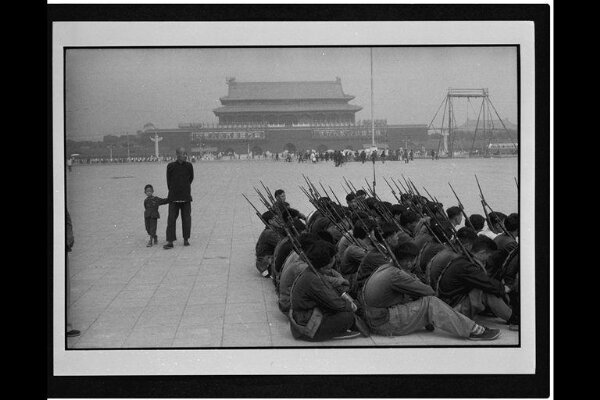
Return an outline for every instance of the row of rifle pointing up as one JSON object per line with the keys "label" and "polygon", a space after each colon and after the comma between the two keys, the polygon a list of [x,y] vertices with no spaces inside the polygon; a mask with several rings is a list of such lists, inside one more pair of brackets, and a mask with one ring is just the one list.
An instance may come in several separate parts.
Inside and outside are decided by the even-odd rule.
{"label": "row of rifle pointing up", "polygon": [[[310,202],[320,214],[326,217],[331,223],[349,242],[366,249],[364,243],[354,237],[351,232],[352,227],[348,221],[348,217],[360,222],[365,228],[375,248],[398,265],[398,262],[391,247],[383,236],[382,223],[393,223],[399,230],[414,238],[414,233],[403,227],[384,204],[365,178],[367,188],[362,190],[371,195],[372,201],[355,196],[355,207],[344,207],[330,185],[328,190],[319,182],[320,190],[307,176],[303,175],[307,187],[300,186],[300,190],[307,196]],[[457,231],[444,211],[440,202],[423,187],[429,198],[422,196],[414,182],[402,175],[402,180],[384,179],[398,203],[416,214],[421,220],[431,236],[439,243],[446,244],[455,252],[463,255],[475,264],[474,256],[457,238]],[[308,261],[309,266],[314,269],[304,254],[298,241],[299,233],[290,218],[286,218],[269,188],[261,181],[263,191],[254,188],[261,203],[274,214],[277,222],[291,242],[295,251]],[[491,227],[489,214],[494,212],[485,199],[478,179],[475,175],[486,220]],[[358,190],[355,185],[344,177],[343,187],[347,194],[351,193],[355,194]],[[451,184],[448,183],[456,199],[465,221],[468,221],[463,205]],[[246,195],[242,194],[254,209],[263,223],[268,226],[262,215]],[[514,239],[513,235],[507,231],[502,222],[498,223],[503,232]],[[380,240],[374,237],[373,232],[377,232]]]}

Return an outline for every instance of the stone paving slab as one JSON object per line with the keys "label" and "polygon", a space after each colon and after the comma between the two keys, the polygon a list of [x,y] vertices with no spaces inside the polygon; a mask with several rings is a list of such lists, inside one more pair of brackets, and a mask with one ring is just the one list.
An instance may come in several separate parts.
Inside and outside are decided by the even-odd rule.
{"label": "stone paving slab", "polygon": [[[260,186],[260,179],[272,189],[285,188],[290,203],[306,214],[313,209],[297,187],[303,184],[302,173],[335,188],[339,198],[346,196],[341,185],[344,176],[356,183],[372,178],[372,168],[354,162],[337,169],[331,164],[306,164],[242,161],[194,163],[195,180],[192,186],[192,225],[191,246],[183,248],[181,240],[175,241],[175,249],[163,250],[168,207],[161,207],[158,228],[159,245],[147,248],[143,217],[143,186],[152,183],[157,196],[166,197],[165,164],[140,164],[97,166],[76,165],[67,176],[67,205],[74,225],[75,245],[69,256],[71,277],[71,302],[69,309],[74,327],[82,332],[81,336],[68,339],[68,347],[73,349],[126,348],[171,348],[368,346],[428,346],[518,345],[518,333],[510,331],[499,320],[483,319],[484,324],[502,329],[502,336],[494,342],[475,342],[455,338],[438,330],[418,332],[402,337],[385,337],[374,335],[368,338],[311,343],[294,340],[285,316],[278,310],[273,282],[260,276],[254,266],[254,247],[263,226],[240,193],[244,193],[258,205],[253,186]],[[476,212],[477,198],[455,180],[457,161],[443,160],[433,164],[424,159],[407,165],[390,162],[377,166],[382,176],[405,174],[424,185],[445,204],[453,204],[451,193],[446,193],[447,181],[452,182],[458,192],[465,194],[465,207]],[[489,186],[489,200],[504,212],[516,211],[513,176],[517,176],[515,160],[479,160],[476,171],[483,186]],[[392,201],[391,194],[382,188],[380,197]],[[439,182],[432,184],[430,179],[437,173]],[[177,221],[177,234],[181,235],[181,220]],[[495,178],[493,191],[490,184]]]}

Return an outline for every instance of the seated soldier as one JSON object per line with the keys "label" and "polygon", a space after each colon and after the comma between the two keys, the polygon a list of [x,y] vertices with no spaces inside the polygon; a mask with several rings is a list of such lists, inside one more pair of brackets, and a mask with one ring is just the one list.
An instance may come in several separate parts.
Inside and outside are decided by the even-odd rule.
{"label": "seated soldier", "polygon": [[290,207],[289,203],[286,202],[286,195],[283,189],[277,189],[274,194],[276,200],[275,204],[286,219],[288,218],[299,219],[306,221],[306,216],[297,210]]}
{"label": "seated soldier", "polygon": [[391,214],[395,221],[399,224],[401,224],[401,219],[402,213],[406,211],[407,209],[403,206],[399,204],[393,204],[390,209]]}
{"label": "seated soldier", "polygon": [[520,251],[518,246],[508,256],[503,267],[504,272],[503,279],[505,284],[508,288],[508,293],[512,314],[508,322],[510,330],[519,330],[520,320],[520,287],[519,283],[520,269]]}
{"label": "seated soldier", "polygon": [[487,218],[486,225],[482,231],[478,234],[489,237],[490,239],[494,239],[496,236],[502,232],[502,230],[499,225],[500,222],[503,222],[506,217],[503,213],[497,212],[490,212]]}
{"label": "seated soldier", "polygon": [[440,243],[436,241],[431,241],[426,243],[420,250],[415,262],[415,266],[416,273],[424,278],[425,283],[429,283],[427,279],[427,267],[432,258],[437,254],[442,251],[450,247],[445,243]]}
{"label": "seated soldier", "polygon": [[484,267],[488,258],[497,248],[493,240],[480,235],[473,243],[471,251],[476,264],[472,263],[466,256],[461,256],[451,261],[441,272],[438,281],[438,294],[441,299],[458,311],[471,318],[488,308],[494,315],[506,321],[510,319],[512,312],[510,307],[504,302],[503,298],[508,289],[499,281],[488,276]]}
{"label": "seated soldier", "polygon": [[284,236],[279,232],[280,226],[274,213],[268,211],[262,214],[262,219],[268,224],[260,235],[255,248],[256,260],[256,267],[263,277],[270,277],[271,264],[273,263],[273,256],[275,248],[279,242]]}
{"label": "seated soldier", "polygon": [[[274,280],[276,290],[278,290],[278,286],[281,270],[285,261],[293,249],[293,245],[287,236],[278,242],[274,250],[273,257],[273,261],[271,271],[271,276]],[[297,232],[300,234],[304,233],[305,226],[302,222],[298,220],[294,220],[293,224]]]}
{"label": "seated soldier", "polygon": [[415,275],[411,273],[418,250],[413,243],[405,243],[395,248],[395,255],[400,265],[386,264],[378,268],[365,283],[360,297],[367,324],[374,333],[390,336],[405,335],[425,328],[430,324],[437,328],[464,338],[475,340],[495,340],[499,335],[501,331],[481,326],[465,316],[454,310],[434,295],[433,289],[419,280]]}
{"label": "seated soldier", "polygon": [[335,204],[330,201],[323,201],[321,206],[324,208],[327,215],[321,214],[319,211],[319,215],[314,218],[313,221],[308,230],[311,233],[315,233],[321,231],[325,231],[333,224],[330,218],[331,216],[337,219],[340,218],[336,216],[336,212],[338,212],[338,209]]}
{"label": "seated soldier", "polygon": [[459,226],[462,222],[463,217],[462,214],[461,209],[457,206],[451,206],[453,207],[449,207],[446,211],[446,214],[448,218],[454,227],[455,227]]}
{"label": "seated soldier", "polygon": [[425,217],[421,220],[423,223],[420,233],[414,238],[413,243],[421,250],[428,242],[438,242],[443,244],[452,238],[452,231],[447,221],[438,220],[443,224],[441,225],[429,217]]}
{"label": "seated soldier", "polygon": [[334,244],[337,244],[351,228],[351,224],[348,218],[344,209],[336,204],[332,204],[331,209],[333,210],[332,217],[336,223],[332,223],[324,230],[333,236]]}
{"label": "seated soldier", "polygon": [[290,307],[290,293],[291,287],[294,281],[304,269],[308,267],[307,263],[303,260],[299,254],[294,251],[292,251],[287,258],[284,264],[280,275],[278,297],[278,307],[287,317]]}
{"label": "seated soldier", "polygon": [[[312,226],[316,220],[317,220],[325,216],[317,209],[311,214],[306,223],[306,230],[309,232],[313,231],[312,230]],[[328,205],[332,201],[327,197],[322,197],[317,200],[319,204],[319,207],[324,207]]]}
{"label": "seated soldier", "polygon": [[291,291],[291,308],[289,314],[291,332],[294,338],[309,341],[319,341],[357,337],[362,331],[364,336],[368,336],[368,331],[360,323],[359,319],[355,315],[356,305],[349,300],[344,299],[321,275],[321,270],[330,268],[334,261],[335,247],[331,244],[324,241],[318,240],[307,248],[306,255],[314,268],[308,267],[303,270],[293,284]]}
{"label": "seated soldier", "polygon": [[518,242],[514,239],[519,237],[519,215],[516,213],[511,213],[504,221],[504,227],[509,234],[505,233],[503,231],[494,238],[494,241],[499,249],[505,250],[510,253],[513,250],[518,246]]}
{"label": "seated soldier", "polygon": [[356,273],[362,260],[368,252],[374,248],[373,245],[368,237],[368,233],[362,224],[357,226],[354,228],[353,235],[362,246],[355,244],[350,244],[344,252],[340,260],[339,267],[339,271],[345,279],[347,279],[350,283],[351,287],[353,287],[355,283]]}
{"label": "seated soldier", "polygon": [[358,202],[365,202],[366,198],[367,198],[367,194],[364,190],[360,189],[355,192],[356,200]]}
{"label": "seated soldier", "polygon": [[485,225],[485,219],[482,215],[478,214],[472,214],[471,216],[470,214],[468,221],[465,221],[465,226],[467,226],[473,228],[476,232],[478,234],[482,231]]}
{"label": "seated soldier", "polygon": [[[299,274],[308,266],[304,259],[295,251],[292,251],[286,260],[281,271],[279,283],[278,304],[280,310],[287,316],[290,308],[290,292],[292,284]],[[339,294],[347,292],[349,288],[349,283],[336,271],[326,268],[321,271],[325,278]],[[313,234],[304,233],[298,238],[302,251],[308,251],[309,247],[317,241],[322,240],[322,236],[327,236],[321,232],[321,236]]]}
{"label": "seated soldier", "polygon": [[420,221],[419,217],[414,211],[410,210],[406,210],[406,211],[402,213],[400,218],[401,222],[401,226],[406,230],[412,234],[412,237],[415,237],[417,225]]}
{"label": "seated soldier", "polygon": [[374,236],[377,242],[377,245],[367,252],[360,263],[356,273],[355,283],[352,287],[350,293],[353,297],[357,297],[364,284],[371,274],[380,266],[391,262],[391,258],[381,252],[380,248],[386,248],[382,241],[386,241],[387,243],[392,249],[398,246],[398,241],[397,236],[399,231],[396,225],[392,223],[384,223],[381,227],[383,236],[376,231],[374,232]]}
{"label": "seated soldier", "polygon": [[[352,229],[347,233],[354,238],[354,227],[361,223],[361,219],[366,221],[368,219],[368,215],[360,211],[358,211],[352,215],[351,220]],[[337,258],[341,260],[343,254],[349,245],[353,242],[344,236],[336,243],[337,254]]]}
{"label": "seated soldier", "polygon": [[[460,256],[460,254],[455,252],[449,245],[445,245],[443,249],[434,256],[427,265],[425,269],[426,282],[436,291],[437,287],[438,279],[442,270],[449,264],[449,262]],[[477,238],[477,235],[473,229],[465,227],[461,227],[457,232],[457,238],[454,242],[456,243],[455,248],[460,251],[460,248],[456,241],[460,240],[464,247],[469,251],[470,251],[474,242]]]}
{"label": "seated soldier", "polygon": [[348,208],[353,211],[357,211],[356,196],[354,193],[348,193],[346,196],[345,200],[346,200]]}

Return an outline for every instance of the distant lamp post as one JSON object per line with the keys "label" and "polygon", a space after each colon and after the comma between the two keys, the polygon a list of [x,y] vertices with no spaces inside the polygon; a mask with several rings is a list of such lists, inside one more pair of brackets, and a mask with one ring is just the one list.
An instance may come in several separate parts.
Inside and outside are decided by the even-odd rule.
{"label": "distant lamp post", "polygon": [[127,161],[130,162],[131,160],[130,154],[129,139],[128,132],[126,132],[127,144]]}
{"label": "distant lamp post", "polygon": [[110,146],[106,146],[109,148],[110,152],[110,160],[112,163],[113,159],[112,152],[114,145],[108,145]]}
{"label": "distant lamp post", "polygon": [[163,137],[159,137],[156,131],[154,137],[150,137],[150,140],[154,142],[155,144],[155,155],[158,160],[159,156],[159,142],[163,140]]}

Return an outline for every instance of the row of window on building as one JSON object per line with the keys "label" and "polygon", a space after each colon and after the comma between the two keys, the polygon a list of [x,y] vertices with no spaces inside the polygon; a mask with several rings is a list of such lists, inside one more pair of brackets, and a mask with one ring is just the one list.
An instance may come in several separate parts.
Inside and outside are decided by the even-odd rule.
{"label": "row of window on building", "polygon": [[192,133],[192,139],[197,140],[205,139],[220,140],[238,140],[242,139],[246,140],[255,139],[265,139],[265,131],[239,131],[217,132],[212,132],[208,131],[206,132],[196,132]]}
{"label": "row of window on building", "polygon": [[[313,137],[368,137],[372,136],[372,131],[369,129],[313,129]],[[385,131],[381,129],[375,129],[373,134],[377,137],[385,136]]]}

